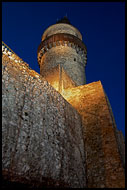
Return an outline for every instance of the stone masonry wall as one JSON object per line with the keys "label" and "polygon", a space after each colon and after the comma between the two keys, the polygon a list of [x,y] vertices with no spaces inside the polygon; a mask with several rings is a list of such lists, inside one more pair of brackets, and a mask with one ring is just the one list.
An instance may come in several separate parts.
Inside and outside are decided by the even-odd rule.
{"label": "stone masonry wall", "polygon": [[54,47],[53,47],[50,49],[42,56],[41,61],[40,69],[40,73],[43,77],[49,75],[50,75],[50,73],[56,66],[60,64],[64,69],[68,75],[77,86],[80,85],[82,85],[86,83],[85,72],[85,67],[84,54],[82,57],[82,51],[81,53],[76,51],[75,46],[74,48],[66,46],[68,45],[66,43],[65,45],[61,45]]}
{"label": "stone masonry wall", "polygon": [[[64,91],[63,95],[66,100],[81,114],[83,122],[84,128],[84,139],[86,155],[86,165],[87,183],[87,187],[90,188],[125,188],[125,181],[124,170],[119,149],[119,145],[117,141],[116,132],[116,127],[114,123],[109,105],[107,99],[100,81],[85,85],[70,89]],[[123,148],[125,143],[121,143]]]}
{"label": "stone masonry wall", "polygon": [[105,95],[109,110],[112,120],[112,124],[115,129],[115,135],[118,146],[118,148],[121,159],[123,167],[124,169],[125,167],[125,144],[124,137],[122,131],[119,131],[117,128],[114,117],[110,103],[108,98],[106,94]]}
{"label": "stone masonry wall", "polygon": [[125,167],[125,142],[124,137],[122,131],[120,131],[116,130],[116,136],[119,148],[121,158],[124,169]]}
{"label": "stone masonry wall", "polygon": [[53,186],[60,186],[60,180],[69,187],[86,187],[85,158],[83,136],[82,123],[81,118],[77,111],[52,87],[37,73],[29,68],[25,63],[14,62],[7,55],[3,55],[2,60],[3,63],[2,68],[2,120],[2,168],[4,177],[12,181],[17,181],[27,183],[31,183],[36,181],[36,185],[43,187],[43,178],[46,178],[45,182],[49,178],[58,182]]}
{"label": "stone masonry wall", "polygon": [[[106,95],[100,81],[77,87],[62,90],[63,97],[52,87],[49,84],[41,75],[30,69],[28,65],[19,58],[10,52],[4,51],[2,59],[2,75],[3,73],[2,82],[2,169],[4,178],[11,181],[16,181],[22,183],[32,184],[35,187],[44,187],[46,183],[46,187],[64,187],[112,188],[125,188],[125,182],[124,169],[125,161],[125,153],[124,140],[122,135],[117,129],[114,120],[111,108]],[[66,71],[65,74],[68,79]]]}

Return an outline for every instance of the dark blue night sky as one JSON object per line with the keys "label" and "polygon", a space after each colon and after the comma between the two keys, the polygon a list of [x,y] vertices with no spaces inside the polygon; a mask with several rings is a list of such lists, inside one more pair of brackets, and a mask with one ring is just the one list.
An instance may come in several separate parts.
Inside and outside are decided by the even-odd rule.
{"label": "dark blue night sky", "polygon": [[83,37],[83,41],[86,45],[88,54],[87,55],[86,77],[87,83],[89,83],[100,80],[101,81],[110,102],[118,129],[122,131],[125,137],[125,2],[94,2],[96,3],[90,2],[41,2],[2,2],[2,40],[20,57],[26,62],[28,63],[30,67],[39,73],[39,69],[37,61],[37,49],[41,41],[41,37],[45,29],[49,26],[56,23],[57,20],[60,19],[67,14],[68,17],[72,25],[79,29]]}

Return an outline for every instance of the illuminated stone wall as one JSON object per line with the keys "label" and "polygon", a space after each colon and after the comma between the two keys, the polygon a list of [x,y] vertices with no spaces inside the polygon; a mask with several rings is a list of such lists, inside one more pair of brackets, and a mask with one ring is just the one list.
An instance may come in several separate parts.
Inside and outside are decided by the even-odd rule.
{"label": "illuminated stone wall", "polygon": [[82,117],[84,128],[85,152],[86,150],[86,164],[87,182],[88,188],[125,188],[125,183],[124,168],[123,168],[125,156],[125,151],[124,142],[122,136],[121,139],[118,130],[117,130],[113,116],[111,108],[108,101],[107,97],[104,92],[102,85],[100,81],[94,82],[86,85],[66,90],[63,93],[64,98],[79,112]]}
{"label": "illuminated stone wall", "polygon": [[58,92],[60,92],[61,95],[63,90],[71,87],[71,88],[76,86],[76,85],[67,74],[61,65],[57,65],[57,66],[53,68],[54,69],[49,72],[45,73],[45,77],[44,78],[48,81],[50,85],[54,87]]}
{"label": "illuminated stone wall", "polygon": [[2,146],[2,167],[3,173],[8,180],[29,183],[31,184],[36,181],[36,186],[41,185],[43,188],[43,180],[48,183],[48,177],[55,181],[53,186],[57,186],[61,183],[65,184],[70,187],[85,187],[86,185],[85,163],[84,144],[83,140],[82,123],[80,115],[77,112],[66,100],[37,73],[34,71],[29,69],[25,63],[20,63],[10,59],[5,53],[2,58],[3,66],[2,75]]}
{"label": "illuminated stone wall", "polygon": [[50,77],[50,72],[52,72],[52,71],[56,66],[61,65],[64,69],[73,82],[78,86],[78,85],[82,85],[86,83],[85,72],[85,65],[84,56],[82,56],[82,52],[77,52],[76,48],[74,47],[75,48],[69,47],[65,42],[65,45],[61,45],[54,47],[53,47],[46,52],[42,57],[41,60],[40,69],[40,73],[43,77],[49,75]]}
{"label": "illuminated stone wall", "polygon": [[[7,180],[20,182],[41,187],[45,186],[48,187],[75,187],[79,188],[83,187],[94,188],[124,188],[125,186],[124,168],[125,164],[125,154],[124,139],[121,133],[117,130],[110,105],[107,97],[100,81],[77,87],[71,88],[62,88],[62,95],[55,90],[42,76],[29,68],[29,66],[14,54],[8,51],[4,47],[3,51],[2,62],[2,133],[2,165],[3,175]],[[63,77],[71,87],[74,85],[71,81],[67,73],[63,69]],[[59,69],[56,67],[57,73]]]}

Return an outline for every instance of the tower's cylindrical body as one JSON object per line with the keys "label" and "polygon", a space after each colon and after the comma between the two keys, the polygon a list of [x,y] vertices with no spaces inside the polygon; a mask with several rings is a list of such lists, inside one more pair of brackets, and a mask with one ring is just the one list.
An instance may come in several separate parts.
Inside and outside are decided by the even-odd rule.
{"label": "tower's cylindrical body", "polygon": [[41,43],[38,48],[38,62],[40,66],[40,74],[44,77],[58,90],[62,88],[66,88],[75,86],[84,85],[86,82],[85,73],[86,57],[87,51],[85,46],[83,42],[82,41],[82,36],[80,32],[74,27],[72,26],[66,18],[64,18],[56,24],[53,25],[47,28],[42,36],[42,40]]}

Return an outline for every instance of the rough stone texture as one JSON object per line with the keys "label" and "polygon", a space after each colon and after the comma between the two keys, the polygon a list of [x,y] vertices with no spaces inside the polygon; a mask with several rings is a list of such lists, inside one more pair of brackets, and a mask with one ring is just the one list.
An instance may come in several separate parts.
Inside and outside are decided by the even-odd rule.
{"label": "rough stone texture", "polygon": [[2,66],[2,118],[2,164],[3,176],[11,181],[16,181],[20,182],[24,180],[27,184],[35,180],[37,185],[41,184],[49,178],[53,181],[57,182],[56,186],[60,186],[59,180],[61,181],[69,187],[86,187],[85,160],[85,156],[81,118],[77,111],[52,87],[37,73],[29,68],[26,64],[13,61],[4,54],[2,58],[3,65]]}
{"label": "rough stone texture", "polygon": [[116,134],[117,130],[115,124],[111,108],[108,101],[107,97],[104,92],[103,88],[100,81],[82,86],[66,90],[63,93],[64,98],[79,112],[82,117],[84,128],[84,136],[86,156],[86,163],[87,185],[88,188],[104,188],[102,187],[111,188],[125,188],[125,180],[124,171],[122,163],[121,155],[123,152],[124,143],[120,140],[118,140]]}
{"label": "rough stone texture", "polygon": [[[125,162],[125,154],[124,139],[122,133],[117,130],[110,104],[100,81],[77,87],[69,88],[68,87],[76,86],[66,71],[66,66],[64,67],[60,64],[56,64],[52,61],[55,66],[52,75],[52,79],[56,76],[56,80],[59,81],[59,85],[51,87],[47,81],[40,75],[34,71],[14,53],[8,52],[6,48],[2,47],[3,54],[2,61],[2,111],[2,170],[4,181],[4,187],[7,187],[7,181],[9,187],[16,187],[16,183],[23,188],[25,183],[29,187],[63,187],[114,188],[125,188],[125,182],[124,170]],[[46,77],[51,76],[47,73]],[[61,91],[59,87],[61,84]],[[56,90],[60,91],[59,94]],[[63,58],[65,58],[63,53]],[[69,58],[71,63],[71,58]]]}
{"label": "rough stone texture", "polygon": [[60,24],[55,24],[48,27],[45,31],[42,36],[42,41],[48,37],[54,34],[59,33],[64,33],[71,34],[77,37],[81,40],[82,40],[82,36],[78,29],[73,26],[69,24],[64,24],[58,23]]}
{"label": "rough stone texture", "polygon": [[85,72],[85,66],[84,57],[79,53],[81,52],[77,52],[75,48],[69,47],[67,45],[63,46],[61,45],[59,46],[53,47],[46,52],[42,57],[41,59],[40,70],[40,74],[44,77],[49,75],[50,77],[50,72],[51,72],[57,67],[55,66],[61,65],[67,74],[72,80],[76,85],[77,86],[82,85],[86,83]]}

